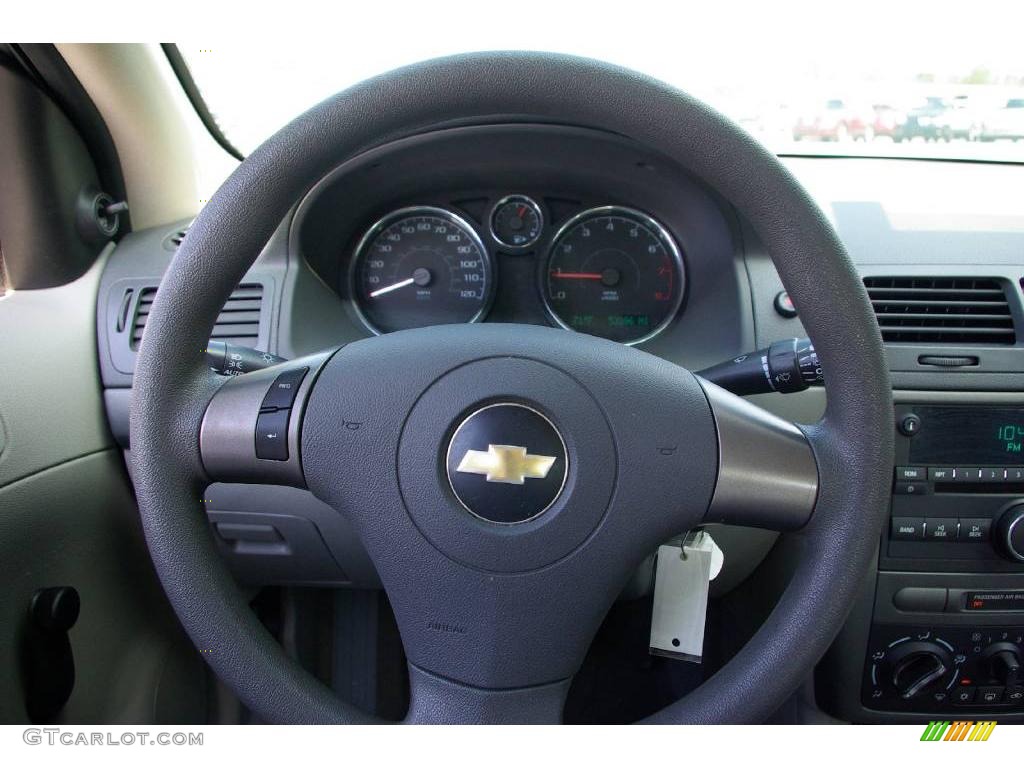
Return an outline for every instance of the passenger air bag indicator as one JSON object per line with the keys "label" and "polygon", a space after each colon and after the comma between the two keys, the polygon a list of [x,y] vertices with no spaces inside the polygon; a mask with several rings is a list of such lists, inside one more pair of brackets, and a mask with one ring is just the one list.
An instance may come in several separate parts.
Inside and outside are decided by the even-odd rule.
{"label": "passenger air bag indicator", "polygon": [[972,592],[966,594],[966,610],[977,611],[1024,611],[1024,590],[1013,590],[1011,591]]}

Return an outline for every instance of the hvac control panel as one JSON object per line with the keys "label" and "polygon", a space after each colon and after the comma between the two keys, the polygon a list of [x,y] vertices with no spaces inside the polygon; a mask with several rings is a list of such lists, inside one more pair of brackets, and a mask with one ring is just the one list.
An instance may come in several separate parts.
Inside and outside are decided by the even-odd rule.
{"label": "hvac control panel", "polygon": [[865,707],[881,711],[929,713],[967,711],[983,711],[995,717],[999,711],[1024,711],[1024,674],[1021,669],[1024,652],[1024,626],[984,627],[945,627],[934,629],[910,626],[876,626],[872,630],[864,671],[861,699]]}

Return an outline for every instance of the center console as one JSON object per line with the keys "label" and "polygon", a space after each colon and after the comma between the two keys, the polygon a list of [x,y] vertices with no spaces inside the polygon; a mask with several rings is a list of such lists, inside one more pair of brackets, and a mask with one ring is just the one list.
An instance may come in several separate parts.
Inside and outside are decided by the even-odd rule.
{"label": "center console", "polygon": [[1024,402],[961,403],[945,401],[936,392],[917,401],[897,402],[895,459],[889,523],[880,538],[878,563],[849,622],[826,659],[828,690],[819,681],[818,700],[836,715],[857,722],[905,722],[934,719],[989,719],[1024,722],[1024,407]]}

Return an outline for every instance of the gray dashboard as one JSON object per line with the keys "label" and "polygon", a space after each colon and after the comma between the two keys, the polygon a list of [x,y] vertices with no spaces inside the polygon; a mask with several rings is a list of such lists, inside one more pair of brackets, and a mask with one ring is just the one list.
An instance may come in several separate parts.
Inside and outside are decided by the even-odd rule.
{"label": "gray dashboard", "polygon": [[[568,126],[507,124],[456,128],[403,139],[372,150],[325,174],[281,223],[240,285],[237,325],[230,317],[217,327],[228,337],[242,327],[252,345],[290,359],[370,335],[353,306],[349,276],[355,246],[369,226],[388,211],[415,204],[454,208],[483,232],[488,209],[505,194],[524,193],[543,203],[551,230],[578,211],[597,205],[624,205],[652,215],[672,233],[683,251],[687,286],[681,310],[665,330],[639,347],[688,368],[699,369],[784,338],[805,335],[798,317],[780,315],[775,300],[784,288],[756,234],[726,202],[670,162],[623,137]],[[1018,337],[1013,344],[888,344],[887,349],[895,388],[970,397],[978,403],[1024,390],[1024,303],[1020,294],[1024,267],[1024,200],[1012,192],[1024,183],[1024,167],[1012,165],[791,156],[784,161],[833,222],[864,278],[991,278],[1003,287]],[[343,517],[302,490],[219,483],[208,490],[208,514],[222,552],[242,583],[378,586],[377,576]],[[126,236],[106,261],[97,304],[98,353],[109,423],[117,440],[128,450],[127,418],[138,323],[188,224],[187,220]],[[550,233],[532,251],[508,253],[488,242],[496,265],[497,295],[486,321],[548,323],[536,281]],[[713,588],[725,593],[747,578],[771,550],[776,534],[732,527],[715,533],[726,554],[726,569]],[[821,390],[788,396],[758,396],[759,404],[789,419],[811,423],[823,412],[825,396]],[[976,361],[960,368],[922,362],[937,354]],[[851,705],[843,713],[852,718],[870,719]],[[864,642],[863,631],[850,633],[853,645]],[[864,588],[873,594],[874,577]]]}

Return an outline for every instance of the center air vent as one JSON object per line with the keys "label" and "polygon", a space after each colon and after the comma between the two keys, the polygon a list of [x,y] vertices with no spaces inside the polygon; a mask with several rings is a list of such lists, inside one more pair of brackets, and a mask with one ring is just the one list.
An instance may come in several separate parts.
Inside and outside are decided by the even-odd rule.
{"label": "center air vent", "polygon": [[942,344],[987,344],[1010,345],[1016,342],[1013,318],[1002,282],[989,278],[867,277],[864,281],[885,342],[900,342]]}
{"label": "center air vent", "polygon": [[[263,292],[263,286],[258,283],[241,285],[233,291],[217,319],[210,338],[247,347],[259,347],[260,315]],[[133,326],[130,344],[133,351],[138,349],[156,293],[156,287],[142,288],[139,298]]]}

